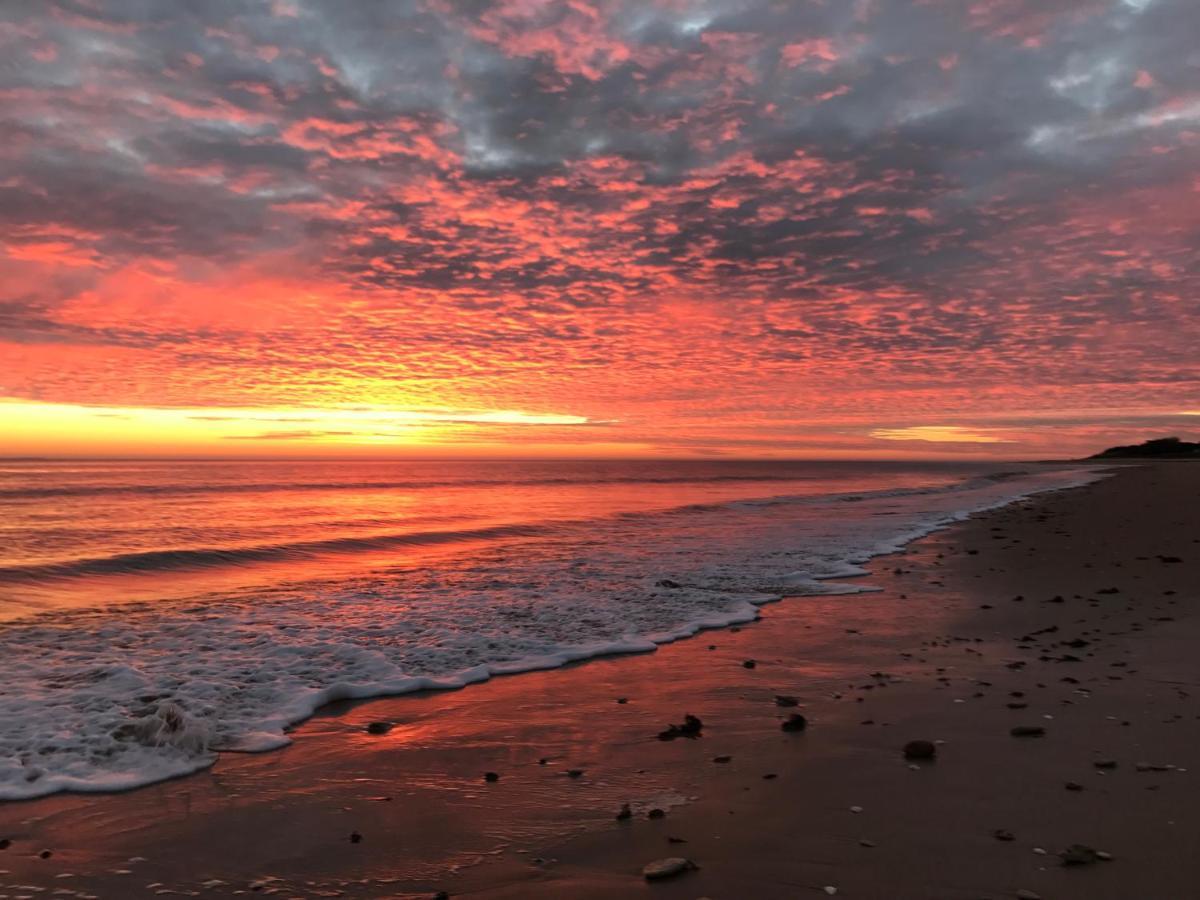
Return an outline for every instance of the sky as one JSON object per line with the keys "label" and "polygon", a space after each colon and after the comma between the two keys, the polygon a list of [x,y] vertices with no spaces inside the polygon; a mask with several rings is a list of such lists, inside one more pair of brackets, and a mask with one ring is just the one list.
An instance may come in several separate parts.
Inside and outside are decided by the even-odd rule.
{"label": "sky", "polygon": [[389,2],[74,0],[5,0],[0,22],[0,455],[394,455],[1035,458],[1081,454],[1151,436],[1200,433],[1200,5],[1192,0],[404,0]]}

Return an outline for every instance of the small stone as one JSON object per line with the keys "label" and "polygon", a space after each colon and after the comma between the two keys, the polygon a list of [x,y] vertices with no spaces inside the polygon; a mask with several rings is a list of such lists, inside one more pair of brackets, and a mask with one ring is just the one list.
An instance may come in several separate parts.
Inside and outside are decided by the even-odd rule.
{"label": "small stone", "polygon": [[912,760],[932,760],[936,758],[937,752],[937,748],[933,742],[926,740],[912,740],[905,744],[903,748],[903,754],[904,758]]}
{"label": "small stone", "polygon": [[1084,790],[1083,785],[1072,781],[1067,781],[1064,786],[1066,790],[1074,792],[1079,792]]}
{"label": "small stone", "polygon": [[356,844],[361,842],[363,838],[361,834],[356,831],[349,834],[349,842]]}
{"label": "small stone", "polygon": [[51,850],[47,849],[43,849],[38,855],[41,860],[49,859],[53,854]]}
{"label": "small stone", "polygon": [[1149,772],[1166,772],[1170,770],[1171,766],[1160,764],[1154,764],[1143,762],[1135,763],[1135,770],[1140,773]]}
{"label": "small stone", "polygon": [[830,885],[823,886],[823,890],[827,895],[832,896],[836,895],[838,893],[838,889],[834,886]]}
{"label": "small stone", "polygon": [[624,697],[619,697],[616,701],[618,705],[619,704],[623,705],[627,703],[628,699]]}
{"label": "small stone", "polygon": [[4,850],[8,849],[11,845],[10,839],[0,839],[0,850]]}
{"label": "small stone", "polygon": [[720,755],[713,758],[713,762],[720,764],[728,763],[732,760],[732,756],[728,755]]}
{"label": "small stone", "polygon": [[850,812],[855,813],[853,814],[858,814],[863,812],[863,806],[854,805],[854,806],[849,807]]}
{"label": "small stone", "polygon": [[388,722],[378,721],[367,723],[365,730],[368,734],[377,735],[385,734],[393,728],[393,724]]}
{"label": "small stone", "polygon": [[666,729],[658,734],[658,739],[665,741],[673,740],[679,737],[697,738],[701,735],[703,725],[702,720],[695,716],[685,713],[684,722],[679,725],[672,724]]}
{"label": "small stone", "polygon": [[615,817],[617,821],[624,821],[630,819],[632,816],[632,810],[629,803],[624,803]]}
{"label": "small stone", "polygon": [[805,730],[807,726],[807,719],[803,714],[793,713],[781,725],[782,730],[788,732],[800,732]]}
{"label": "small stone", "polygon": [[1112,861],[1113,857],[1111,853],[1104,851],[1095,851],[1096,856],[1098,860],[1105,861]]}
{"label": "small stone", "polygon": [[860,839],[858,842],[859,846],[866,848],[872,848],[876,847],[875,842],[865,839]]}
{"label": "small stone", "polygon": [[446,891],[438,891],[434,896],[434,900],[450,900],[451,895]]}
{"label": "small stone", "polygon": [[774,699],[775,705],[779,707],[789,708],[798,706],[798,698],[790,695],[776,695]]}
{"label": "small stone", "polygon": [[647,880],[659,880],[674,877],[689,871],[695,870],[697,866],[690,860],[680,857],[671,857],[653,861],[645,865],[642,870],[643,877]]}
{"label": "small stone", "polygon": [[484,780],[489,783],[494,783],[500,781],[500,775],[493,771],[489,771],[484,773]]}
{"label": "small stone", "polygon": [[755,669],[757,664],[755,659],[748,659],[743,662],[742,666],[747,669]]}
{"label": "small stone", "polygon": [[1016,900],[1042,900],[1041,894],[1025,889],[1018,889],[1015,893]]}
{"label": "small stone", "polygon": [[992,832],[992,836],[997,840],[1005,842],[1010,842],[1015,840],[1015,835],[1010,831],[1006,829],[997,829]]}
{"label": "small stone", "polygon": [[660,808],[653,808],[647,812],[647,818],[654,820],[666,818],[666,812]]}
{"label": "small stone", "polygon": [[1010,735],[1016,737],[1040,737],[1045,735],[1045,728],[1041,726],[1016,726],[1010,729]]}
{"label": "small stone", "polygon": [[1098,859],[1097,852],[1089,846],[1080,844],[1073,844],[1058,854],[1064,866],[1078,866],[1094,864]]}
{"label": "small stone", "polygon": [[576,779],[580,778],[584,773],[584,769],[571,769],[566,772],[566,774],[569,778]]}

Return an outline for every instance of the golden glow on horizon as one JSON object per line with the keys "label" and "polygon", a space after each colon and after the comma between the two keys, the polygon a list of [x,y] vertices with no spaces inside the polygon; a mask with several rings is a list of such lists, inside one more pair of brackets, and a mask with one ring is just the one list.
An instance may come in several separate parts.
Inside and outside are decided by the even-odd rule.
{"label": "golden glow on horizon", "polygon": [[[1079,425],[1070,445],[1062,442],[1063,428],[1037,412],[958,424],[877,427],[864,412],[847,412],[840,418],[746,421],[698,410],[690,422],[670,422],[651,413],[610,419],[603,407],[589,415],[432,405],[424,407],[375,403],[313,405],[168,407],[53,403],[0,397],[0,456],[186,456],[368,456],[646,458],[861,459],[963,459],[1068,457],[1142,439],[1146,430],[1187,434],[1187,423],[1200,412],[1172,410],[1142,424],[1127,423],[1125,433],[1112,433],[1103,423]],[[344,393],[370,396],[377,383]]]}
{"label": "golden glow on horizon", "polygon": [[600,424],[578,415],[535,413],[511,410],[402,409],[368,406],[317,408],[189,408],[109,407],[11,401],[0,401],[0,434],[5,435],[3,453],[41,453],[53,448],[78,452],[126,452],[152,449],[224,451],[228,453],[269,448],[274,452],[287,452],[285,445],[313,450],[368,446],[387,446],[402,450],[436,446],[461,440],[460,431],[477,437],[494,430],[511,435],[511,429],[554,429]]}
{"label": "golden glow on horizon", "polygon": [[871,432],[871,437],[895,441],[919,441],[945,443],[1008,443],[1007,439],[991,434],[968,429],[960,426],[936,426],[930,425],[891,429],[876,429]]}

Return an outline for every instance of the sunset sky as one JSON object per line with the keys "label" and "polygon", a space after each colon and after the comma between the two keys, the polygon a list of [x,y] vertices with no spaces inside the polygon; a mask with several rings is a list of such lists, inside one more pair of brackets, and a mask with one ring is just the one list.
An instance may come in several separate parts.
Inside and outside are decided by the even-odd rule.
{"label": "sunset sky", "polygon": [[1200,433],[1200,4],[1191,0],[403,0],[399,2],[11,0],[0,5],[0,454],[344,454],[806,457],[1036,457],[1072,455],[1156,435]]}

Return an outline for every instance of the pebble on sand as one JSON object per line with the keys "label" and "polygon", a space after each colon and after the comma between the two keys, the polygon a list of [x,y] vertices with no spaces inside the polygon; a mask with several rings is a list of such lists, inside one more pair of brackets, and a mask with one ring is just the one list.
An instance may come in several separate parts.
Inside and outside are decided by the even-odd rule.
{"label": "pebble on sand", "polygon": [[624,821],[630,819],[632,816],[632,810],[629,803],[623,803],[615,818],[619,821]]}
{"label": "pebble on sand", "polygon": [[1095,849],[1089,846],[1080,844],[1074,844],[1061,851],[1058,855],[1064,866],[1081,866],[1094,864],[1101,858]]}
{"label": "pebble on sand", "polygon": [[937,752],[936,745],[931,741],[918,739],[910,741],[903,746],[903,754],[904,758],[912,760],[932,760],[936,758]]}
{"label": "pebble on sand", "polygon": [[684,723],[677,725],[672,723],[663,731],[658,734],[658,740],[667,741],[680,737],[696,738],[701,735],[703,725],[702,720],[692,714],[685,714]]}
{"label": "pebble on sand", "polygon": [[493,771],[489,771],[484,773],[484,780],[489,783],[494,783],[500,781],[500,775]]}
{"label": "pebble on sand", "polygon": [[1016,737],[1040,737],[1045,735],[1045,728],[1041,726],[1027,726],[1016,726],[1010,729],[1010,735]]}
{"label": "pebble on sand", "polygon": [[807,726],[807,719],[803,714],[793,713],[785,721],[781,723],[781,730],[788,732],[800,732],[805,730]]}
{"label": "pebble on sand", "polygon": [[688,859],[680,857],[670,857],[653,861],[645,865],[642,870],[643,877],[647,880],[659,880],[673,877],[698,868],[695,863]]}
{"label": "pebble on sand", "polygon": [[385,734],[391,730],[393,726],[392,722],[374,721],[367,724],[365,730],[368,734],[379,735]]}

